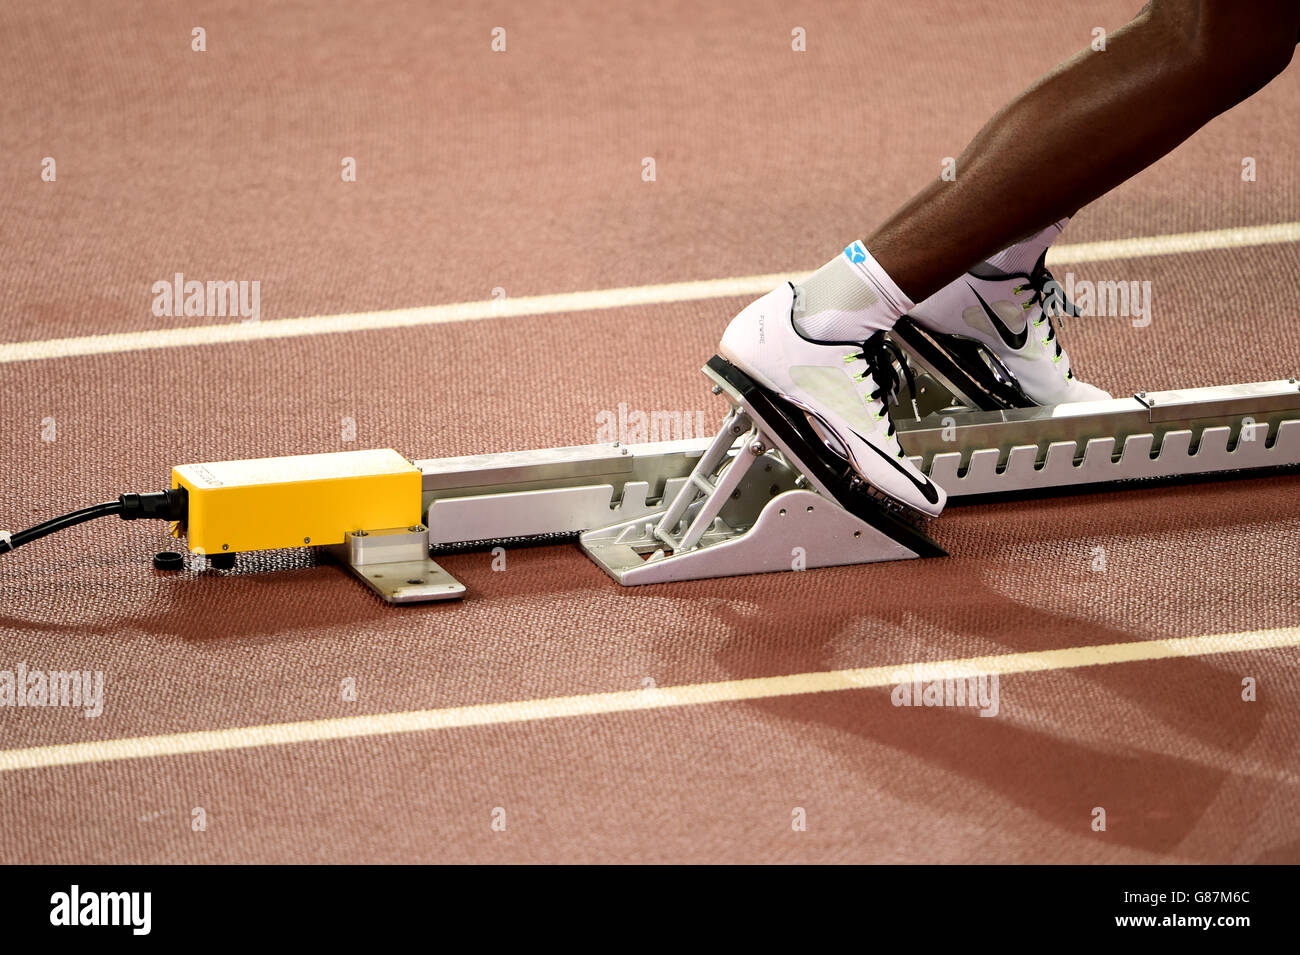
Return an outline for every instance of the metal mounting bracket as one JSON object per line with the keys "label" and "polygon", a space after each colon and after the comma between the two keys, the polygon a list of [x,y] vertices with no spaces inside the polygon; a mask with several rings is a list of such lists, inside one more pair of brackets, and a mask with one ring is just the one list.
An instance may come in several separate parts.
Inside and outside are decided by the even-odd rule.
{"label": "metal mounting bracket", "polygon": [[422,524],[412,527],[348,532],[343,543],[327,548],[330,552],[387,602],[397,604],[457,599],[464,595],[466,587],[429,557],[429,536],[427,527]]}

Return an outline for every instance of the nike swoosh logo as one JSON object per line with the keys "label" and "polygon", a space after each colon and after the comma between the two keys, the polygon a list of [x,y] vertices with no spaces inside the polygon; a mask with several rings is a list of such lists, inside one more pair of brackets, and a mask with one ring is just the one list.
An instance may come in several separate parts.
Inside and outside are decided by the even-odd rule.
{"label": "nike swoosh logo", "polygon": [[1007,346],[1014,350],[1019,350],[1026,344],[1028,333],[1028,322],[1018,334],[1011,331],[999,316],[968,282],[967,285],[975,295],[981,306],[1000,337]]}
{"label": "nike swoosh logo", "polygon": [[868,447],[891,465],[903,476],[932,504],[938,503],[938,493],[933,484],[923,476],[918,480],[916,475],[902,465],[897,458],[885,453],[857,432],[851,432],[857,437]]}

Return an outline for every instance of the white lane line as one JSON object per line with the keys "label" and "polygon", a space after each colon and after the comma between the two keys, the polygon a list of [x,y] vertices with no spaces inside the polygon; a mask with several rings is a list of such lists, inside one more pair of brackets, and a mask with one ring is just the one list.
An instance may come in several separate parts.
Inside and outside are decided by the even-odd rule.
{"label": "white lane line", "polygon": [[[246,324],[233,320],[225,323],[0,344],[0,364],[83,356],[356,332],[502,318],[520,317],[762,295],[784,281],[807,273],[779,273],[771,274],[531,296],[496,301],[484,300],[391,310],[266,320]],[[1049,264],[1064,265],[1113,259],[1136,258],[1300,241],[1300,222],[1170,235],[1144,237],[1060,246],[1050,251]]]}
{"label": "white lane line", "polygon": [[1295,242],[1300,241],[1300,221],[1277,224],[1116,240],[1110,240],[1063,246],[1049,250],[1048,266],[1073,264],[1099,261],[1159,256]]}
{"label": "white lane line", "polygon": [[1300,626],[1273,629],[975,657],[926,663],[802,673],[789,675],[391,713],[66,744],[0,751],[0,772],[274,746],[330,740],[557,719],[567,717],[666,709],[697,705],[888,686],[903,682],[1049,671],[1121,663],[1300,646]]}

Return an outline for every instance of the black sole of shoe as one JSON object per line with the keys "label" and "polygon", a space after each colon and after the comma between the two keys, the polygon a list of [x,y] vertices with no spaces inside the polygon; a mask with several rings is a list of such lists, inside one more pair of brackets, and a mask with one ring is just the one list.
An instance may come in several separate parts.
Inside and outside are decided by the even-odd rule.
{"label": "black sole of shoe", "polygon": [[759,417],[762,423],[784,442],[799,459],[796,463],[830,491],[839,505],[861,520],[908,547],[922,557],[946,556],[947,552],[919,526],[928,516],[876,489],[867,482],[843,459],[830,450],[816,433],[803,410],[756,383],[740,369],[717,354],[706,365],[739,393]]}

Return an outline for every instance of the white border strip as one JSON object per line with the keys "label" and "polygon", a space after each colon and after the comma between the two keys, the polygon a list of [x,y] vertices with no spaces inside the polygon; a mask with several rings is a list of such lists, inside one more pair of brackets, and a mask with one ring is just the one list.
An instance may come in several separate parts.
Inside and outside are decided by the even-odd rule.
{"label": "white border strip", "polygon": [[1160,640],[1140,641],[869,668],[848,669],[655,688],[295,722],[131,738],[125,738],[0,751],[0,772],[266,747],[320,741],[651,710],[894,685],[906,681],[1039,672],[1120,663],[1250,651],[1300,645],[1300,626]]}
{"label": "white border strip", "polygon": [[[790,272],[739,277],[468,302],[392,310],[268,320],[245,324],[237,322],[0,344],[0,364],[141,351],[357,332],[503,318],[533,316],[761,295],[796,275]],[[1052,248],[1048,263],[1055,265],[1166,255],[1300,241],[1300,222],[1068,245]]]}

